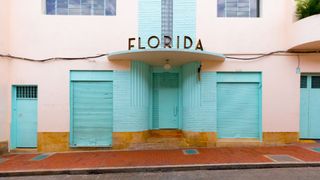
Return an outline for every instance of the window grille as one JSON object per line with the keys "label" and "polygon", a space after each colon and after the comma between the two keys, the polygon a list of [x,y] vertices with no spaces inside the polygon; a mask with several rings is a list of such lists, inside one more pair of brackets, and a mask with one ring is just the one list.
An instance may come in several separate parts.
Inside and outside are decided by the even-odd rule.
{"label": "window grille", "polygon": [[259,0],[218,0],[218,17],[259,17]]}
{"label": "window grille", "polygon": [[161,17],[162,21],[161,23],[162,45],[164,45],[164,36],[168,36],[172,37],[173,33],[173,0],[162,0],[161,3]]}
{"label": "window grille", "polygon": [[312,76],[312,88],[320,88],[320,76]]}
{"label": "window grille", "polygon": [[16,89],[16,97],[20,99],[36,99],[37,97],[37,87],[35,86],[17,86]]}
{"label": "window grille", "polygon": [[301,76],[300,84],[300,88],[307,88],[307,76]]}
{"label": "window grille", "polygon": [[116,15],[116,0],[46,0],[46,14],[51,15],[94,15],[107,16],[111,16]]}

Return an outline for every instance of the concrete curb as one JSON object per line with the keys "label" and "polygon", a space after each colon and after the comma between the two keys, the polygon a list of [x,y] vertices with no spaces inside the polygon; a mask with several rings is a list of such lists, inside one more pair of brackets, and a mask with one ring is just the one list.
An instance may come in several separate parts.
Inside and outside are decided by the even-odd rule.
{"label": "concrete curb", "polygon": [[281,168],[290,168],[313,167],[320,167],[320,162],[299,162],[297,163],[253,163],[241,164],[243,163],[237,164],[210,164],[188,165],[179,165],[157,166],[147,166],[125,167],[98,168],[92,168],[70,169],[56,169],[48,170],[42,169],[38,170],[4,171],[0,172],[0,177],[28,176],[54,175],[83,175],[94,174],[117,173],[121,173],[144,172],[159,172],[182,171],[207,170],[225,170],[248,169],[258,169]]}

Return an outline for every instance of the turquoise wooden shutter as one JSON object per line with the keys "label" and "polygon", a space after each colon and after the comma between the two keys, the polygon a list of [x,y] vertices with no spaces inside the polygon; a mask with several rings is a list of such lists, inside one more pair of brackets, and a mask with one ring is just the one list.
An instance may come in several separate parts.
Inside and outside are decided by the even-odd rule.
{"label": "turquoise wooden shutter", "polygon": [[113,128],[112,124],[113,118],[113,91],[112,82],[73,82],[73,146],[84,147],[98,147],[111,146],[112,142],[112,134]]}
{"label": "turquoise wooden shutter", "polygon": [[217,99],[218,107],[217,111],[218,115],[218,122],[217,126],[218,130],[218,138],[259,138],[259,83],[218,83],[218,95]]}
{"label": "turquoise wooden shutter", "polygon": [[17,86],[16,89],[16,106],[14,110],[15,114],[17,127],[16,128],[16,138],[17,136],[16,143],[16,147],[25,148],[32,148],[37,147],[37,87],[35,86]]}

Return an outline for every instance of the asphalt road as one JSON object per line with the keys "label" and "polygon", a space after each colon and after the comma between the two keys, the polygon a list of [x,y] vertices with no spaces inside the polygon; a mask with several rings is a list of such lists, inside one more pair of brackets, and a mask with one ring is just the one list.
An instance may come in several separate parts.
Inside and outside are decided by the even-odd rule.
{"label": "asphalt road", "polygon": [[145,173],[126,173],[110,174],[88,175],[70,175],[48,176],[19,177],[1,178],[0,176],[0,180],[107,180],[111,179],[128,180],[141,180],[145,179],[156,180],[167,180],[171,179],[178,180],[193,180],[197,179],[224,180],[285,180],[313,180],[320,179],[320,168],[286,168],[284,169],[267,169],[245,170],[215,170],[209,171],[205,170],[201,171],[189,171],[167,172]]}

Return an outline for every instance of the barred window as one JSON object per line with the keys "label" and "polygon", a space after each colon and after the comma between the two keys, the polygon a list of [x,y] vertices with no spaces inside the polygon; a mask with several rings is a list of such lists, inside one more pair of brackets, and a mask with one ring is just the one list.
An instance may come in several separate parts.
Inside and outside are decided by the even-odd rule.
{"label": "barred window", "polygon": [[218,17],[259,17],[260,15],[260,5],[259,0],[218,0]]}
{"label": "barred window", "polygon": [[116,15],[116,0],[46,0],[46,14],[49,15],[93,15],[108,16],[112,16]]}
{"label": "barred window", "polygon": [[173,33],[173,0],[162,0],[161,3],[161,27],[162,41],[162,45],[164,45],[164,36],[168,36],[172,37]]}

